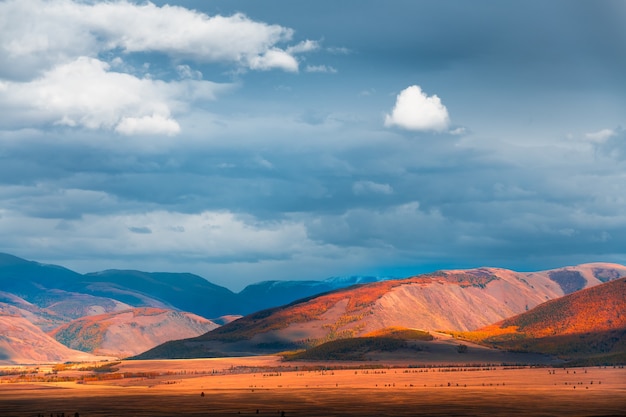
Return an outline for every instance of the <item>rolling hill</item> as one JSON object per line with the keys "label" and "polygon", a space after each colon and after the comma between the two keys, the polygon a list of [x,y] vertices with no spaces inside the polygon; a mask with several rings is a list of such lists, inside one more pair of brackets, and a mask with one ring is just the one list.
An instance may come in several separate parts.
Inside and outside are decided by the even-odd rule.
{"label": "rolling hill", "polygon": [[626,363],[626,278],[622,278],[575,292],[558,299],[546,302],[529,311],[475,331],[454,333],[456,337],[507,350],[552,354],[567,360],[585,360],[591,363],[615,362]]}
{"label": "rolling hill", "polygon": [[46,363],[76,361],[93,361],[106,358],[95,356],[91,354],[71,349],[53,339],[29,321],[22,317],[7,315],[0,315],[0,364],[23,364]]}
{"label": "rolling hill", "polygon": [[85,317],[78,319],[59,327],[50,333],[56,340],[73,349],[105,356],[124,357],[135,355],[167,341],[192,337],[203,334],[218,327],[214,322],[194,314],[170,310],[151,308],[137,308],[118,312]]}
{"label": "rolling hill", "polygon": [[587,264],[579,266],[539,272],[522,273],[496,268],[482,268],[470,270],[441,271],[400,280],[382,281],[338,290],[304,299],[285,306],[253,313],[197,338],[165,343],[137,357],[144,358],[206,357],[266,353],[310,347],[332,340],[358,337],[370,332],[393,326],[431,330],[450,330],[465,331],[482,327],[528,310],[546,301],[558,298],[578,288],[588,288],[626,274],[626,268],[620,265],[608,264]]}

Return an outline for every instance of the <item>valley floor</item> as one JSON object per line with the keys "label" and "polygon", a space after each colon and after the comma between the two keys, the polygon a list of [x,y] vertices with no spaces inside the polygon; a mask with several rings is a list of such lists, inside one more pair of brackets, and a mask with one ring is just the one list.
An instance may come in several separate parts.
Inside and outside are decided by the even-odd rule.
{"label": "valley floor", "polygon": [[[58,415],[87,417],[104,416],[225,416],[244,415],[289,416],[401,416],[432,415],[487,416],[502,415],[555,416],[626,415],[626,370],[622,368],[508,368],[503,366],[426,368],[382,366],[359,368],[357,362],[351,365],[334,363],[281,363],[277,357],[242,358],[163,361],[126,361],[115,365],[112,373],[85,378],[93,373],[70,368],[57,370],[56,381],[50,381],[52,368],[41,366],[36,370],[23,368],[24,374],[0,376],[0,415],[21,417]],[[5,375],[17,368],[5,367]]]}

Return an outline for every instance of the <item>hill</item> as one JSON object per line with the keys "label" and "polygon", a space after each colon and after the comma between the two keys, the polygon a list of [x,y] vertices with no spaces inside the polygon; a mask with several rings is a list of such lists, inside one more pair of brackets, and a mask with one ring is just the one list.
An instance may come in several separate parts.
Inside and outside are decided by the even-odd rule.
{"label": "hill", "polygon": [[464,332],[454,333],[457,337],[508,350],[542,353],[556,355],[567,360],[585,361],[589,363],[619,362],[626,363],[626,278],[621,278],[590,288],[581,290],[558,299],[546,302],[529,311],[472,332]]}
{"label": "hill", "polygon": [[303,351],[280,353],[286,361],[319,361],[327,363],[329,361],[354,361],[374,363],[389,363],[425,366],[461,366],[493,364],[510,365],[520,365],[555,364],[559,363],[546,355],[503,351],[466,342],[462,343],[445,334],[435,332],[431,333],[413,329],[406,329],[395,327],[369,333],[361,337],[333,340]]}
{"label": "hill", "polygon": [[424,350],[425,344],[416,342],[428,342],[435,339],[430,333],[414,329],[410,329],[398,327],[392,327],[369,333],[361,337],[333,340],[300,352],[290,353],[285,354],[286,359],[291,360],[338,360],[343,361],[348,360],[355,361],[359,361],[371,359],[376,353],[383,352],[396,352],[401,350],[408,351],[419,351]]}
{"label": "hill", "polygon": [[139,358],[158,358],[220,356],[270,353],[283,350],[309,348],[332,340],[358,337],[376,330],[394,326],[432,330],[451,330],[464,331],[482,327],[528,310],[548,300],[561,297],[568,291],[581,286],[590,287],[626,274],[626,268],[620,265],[606,264],[587,264],[582,266],[530,273],[522,273],[496,268],[480,268],[471,270],[441,271],[400,280],[388,280],[336,290],[328,293],[303,299],[288,305],[251,314],[197,338],[167,343],[143,354]]}
{"label": "hill", "polygon": [[69,348],[56,341],[26,319],[18,316],[0,315],[0,364],[23,364],[44,363],[78,361],[95,361],[103,358],[75,350]]}
{"label": "hill", "polygon": [[140,353],[169,340],[188,338],[200,335],[218,327],[214,322],[193,314],[171,310],[152,308],[137,308],[118,312],[85,317],[75,320],[56,329],[49,334],[56,340],[73,349],[96,354],[123,358]]}

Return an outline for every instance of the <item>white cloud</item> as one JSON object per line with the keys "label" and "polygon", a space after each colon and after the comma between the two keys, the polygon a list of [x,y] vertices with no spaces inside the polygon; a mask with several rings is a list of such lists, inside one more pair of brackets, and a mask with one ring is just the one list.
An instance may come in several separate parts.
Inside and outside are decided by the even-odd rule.
{"label": "white cloud", "polygon": [[372,194],[370,193],[379,194],[384,194],[386,195],[393,194],[393,188],[388,184],[383,184],[370,181],[359,181],[353,184],[352,190],[355,195]]}
{"label": "white cloud", "polygon": [[306,72],[327,73],[337,73],[337,71],[334,67],[330,66],[322,65],[315,66],[311,65],[307,65],[306,69]]}
{"label": "white cloud", "polygon": [[318,50],[320,47],[319,42],[310,40],[305,40],[296,45],[287,48],[287,52],[291,54],[308,52]]}
{"label": "white cloud", "polygon": [[242,216],[226,211],[206,211],[196,214],[163,211],[129,214],[85,215],[79,219],[64,222],[63,231],[58,229],[58,219],[25,217],[13,211],[0,210],[0,232],[5,236],[11,236],[14,247],[31,247],[37,250],[46,250],[49,242],[63,233],[63,251],[81,255],[97,252],[121,256],[168,256],[173,253],[190,258],[216,259],[225,262],[244,259],[254,261],[288,256],[305,251],[315,245],[307,237],[304,225],[295,221],[262,222],[251,216]]}
{"label": "white cloud", "polygon": [[[254,21],[242,14],[227,16],[212,16],[177,6],[167,6],[159,7],[151,3],[134,4],[124,0],[91,4],[68,0],[49,1],[37,0],[14,0],[0,3],[0,31],[3,35],[0,43],[0,76],[24,77],[23,72],[33,75],[55,64],[74,59],[79,56],[96,56],[105,51],[140,52],[161,52],[176,58],[186,58],[201,62],[232,62],[246,67],[263,69],[274,68],[293,70],[291,66],[285,67],[284,60],[268,59],[277,44],[290,41],[293,35],[293,29]],[[280,51],[286,55],[310,51],[319,47],[315,41],[306,41],[291,47],[290,52]],[[264,60],[265,66],[258,68],[258,59]]]}
{"label": "white cloud", "polygon": [[612,137],[616,135],[616,131],[609,129],[603,129],[601,130],[596,132],[588,133],[584,136],[588,139],[595,142],[603,142]]}
{"label": "white cloud", "polygon": [[175,66],[180,81],[159,80],[159,68],[152,69],[150,63],[133,64],[134,60],[128,57],[134,53],[157,52],[170,57],[173,62],[228,63],[238,69],[299,71],[299,63],[293,54],[312,51],[319,48],[318,42],[307,40],[292,46],[277,46],[291,41],[294,30],[282,26],[257,22],[240,13],[229,16],[212,16],[182,7],[165,5],[161,7],[149,2],[138,4],[125,0],[101,2],[86,2],[75,0],[9,0],[0,2],[0,109],[0,125],[13,127],[53,125],[111,130],[127,135],[142,134],[158,134],[173,135],[182,131],[176,116],[187,110],[193,102],[210,100],[228,87],[202,80],[202,74],[187,63]]}
{"label": "white cloud", "polygon": [[422,131],[436,131],[440,132],[444,131],[448,128],[450,121],[447,109],[441,102],[440,98],[436,95],[428,96],[422,91],[420,86],[414,85],[402,90],[397,97],[396,103],[391,114],[387,114],[385,118],[385,126],[389,127],[394,126],[409,130]]}
{"label": "white cloud", "polygon": [[172,136],[178,134],[180,131],[180,126],[175,120],[158,115],[152,115],[154,116],[132,117],[124,117],[116,127],[114,131],[126,135],[138,135],[161,134]]}
{"label": "white cloud", "polygon": [[103,129],[114,130],[124,134],[143,134],[147,133],[172,135],[180,132],[180,126],[171,116],[173,112],[185,110],[191,100],[213,100],[217,93],[228,87],[205,81],[190,80],[167,82],[136,77],[129,74],[110,71],[110,65],[95,58],[81,57],[71,62],[60,65],[44,73],[42,77],[29,82],[8,82],[4,94],[0,95],[0,109],[15,113],[18,118],[21,111],[25,111],[39,123],[84,127],[90,129]]}
{"label": "white cloud", "polygon": [[191,79],[200,80],[204,77],[202,77],[202,73],[200,71],[194,70],[188,65],[177,65],[176,69],[181,79]]}
{"label": "white cloud", "polygon": [[282,50],[278,49],[270,49],[262,55],[249,58],[249,68],[256,70],[268,70],[276,68],[280,68],[286,71],[293,72],[298,72],[298,68],[299,66],[297,61],[293,56]]}

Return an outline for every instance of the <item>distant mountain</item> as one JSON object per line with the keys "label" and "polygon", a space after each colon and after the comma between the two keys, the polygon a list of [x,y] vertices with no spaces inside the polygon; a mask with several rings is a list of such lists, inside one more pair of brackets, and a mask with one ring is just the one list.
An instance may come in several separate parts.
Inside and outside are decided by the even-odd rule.
{"label": "distant mountain", "polygon": [[124,357],[135,355],[167,341],[192,337],[203,334],[218,327],[214,322],[190,313],[153,308],[136,308],[128,310],[99,315],[83,317],[61,326],[50,333],[56,340],[73,349],[105,356]]}
{"label": "distant mountain", "polygon": [[469,270],[441,271],[400,280],[388,280],[342,289],[303,299],[287,305],[251,314],[197,338],[167,343],[142,354],[138,358],[152,358],[214,356],[267,353],[290,349],[314,346],[332,340],[357,337],[376,330],[396,326],[428,330],[467,330],[479,328],[528,310],[548,300],[561,297],[573,288],[595,286],[613,278],[626,275],[626,267],[612,264],[588,264],[540,272],[522,273],[496,268],[482,268]]}
{"label": "distant mountain", "polygon": [[334,277],[321,281],[265,281],[249,285],[242,290],[236,297],[246,306],[241,310],[243,314],[248,314],[265,309],[290,303],[296,300],[328,292],[334,290],[359,284],[375,282],[382,278],[372,277],[350,276],[352,277]]}
{"label": "distant mountain", "polygon": [[227,314],[239,314],[239,308],[236,296],[233,292],[225,288],[214,284],[199,276],[186,273],[153,273],[125,270],[107,270],[107,271],[85,274],[80,284],[80,291],[103,297],[115,299],[136,307],[147,307],[172,308],[191,312],[208,318],[221,316]]}
{"label": "distant mountain", "polygon": [[23,364],[46,363],[74,361],[94,361],[103,358],[68,348],[55,340],[46,334],[39,328],[26,319],[22,317],[7,315],[0,315],[0,364]]}
{"label": "distant mountain", "polygon": [[7,254],[0,253],[0,290],[17,295],[22,298],[39,302],[36,298],[42,295],[42,290],[47,289],[62,289],[66,290],[81,279],[82,275],[60,266],[41,264],[37,262],[29,261]]}
{"label": "distant mountain", "polygon": [[110,270],[85,274],[80,274],[59,266],[43,264],[0,253],[0,301],[18,307],[15,300],[43,310],[41,314],[50,316],[50,325],[46,325],[45,330],[83,316],[119,311],[133,307],[152,307],[188,311],[207,318],[217,318],[223,316],[249,314],[256,311],[288,303],[298,299],[363,282],[368,282],[379,279],[374,277],[336,277],[321,281],[269,281],[251,284],[239,293],[234,293],[228,289],[214,284],[199,276],[187,273],[146,272],[130,270]]}
{"label": "distant mountain", "polygon": [[558,299],[546,302],[529,311],[472,332],[457,333],[456,336],[503,349],[510,350],[553,354],[569,360],[584,359],[601,363],[610,359],[626,363],[626,278],[622,278],[575,292]]}
{"label": "distant mountain", "polygon": [[[60,341],[70,347],[90,352],[103,352],[115,356],[126,356],[136,354],[169,340],[186,338],[202,334],[222,324],[231,322],[247,313],[290,302],[296,299],[373,278],[352,277],[348,278],[332,278],[325,281],[276,281],[253,284],[238,294],[196,275],[183,273],[154,273],[126,270],[110,270],[86,274],[80,274],[60,266],[39,263],[0,253],[0,316],[22,317],[46,332],[53,331]],[[148,309],[160,309],[161,314],[156,314]],[[210,321],[205,317],[216,317],[215,321]],[[135,307],[134,313],[127,312]]]}

